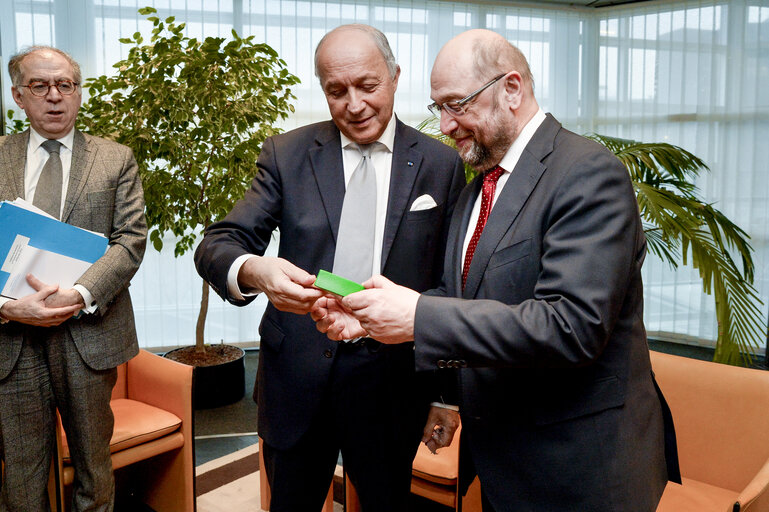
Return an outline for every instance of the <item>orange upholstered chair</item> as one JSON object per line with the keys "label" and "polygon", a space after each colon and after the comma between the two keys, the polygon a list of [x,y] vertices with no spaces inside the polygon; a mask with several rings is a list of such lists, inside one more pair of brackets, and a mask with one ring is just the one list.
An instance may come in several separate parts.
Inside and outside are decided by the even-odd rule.
{"label": "orange upholstered chair", "polygon": [[431,453],[424,443],[420,443],[412,468],[412,475],[411,492],[417,495],[451,508],[458,512],[475,512],[481,510],[480,485],[477,476],[464,496],[459,495],[459,449],[461,430],[461,424],[455,434],[451,444],[438,450],[436,454]]}
{"label": "orange upholstered chair", "polygon": [[[192,402],[193,368],[142,350],[137,356],[118,368],[118,379],[113,391],[111,405],[115,419],[114,431],[110,446],[118,493],[126,493],[145,503],[157,512],[190,512],[195,510],[193,413]],[[57,430],[58,456],[55,462],[55,510],[68,511],[70,503],[70,489],[74,476],[74,470],[70,463],[66,437],[60,422]]]}
{"label": "orange upholstered chair", "polygon": [[669,404],[675,425],[683,484],[668,483],[657,512],[739,512],[769,512],[769,372],[695,360],[651,351],[652,366],[659,385]]}
{"label": "orange upholstered chair", "polygon": [[[436,454],[431,453],[424,443],[420,443],[418,450],[413,462],[411,489],[412,493],[451,508],[458,512],[481,512],[480,487],[477,477],[463,498],[459,493],[459,441],[461,430],[461,424],[455,434],[451,444],[438,450]],[[346,512],[360,512],[361,508],[354,487],[347,480],[346,485]]]}
{"label": "orange upholstered chair", "polygon": [[459,439],[461,432],[461,424],[456,432],[451,444],[438,450],[436,454],[431,453],[424,443],[420,443],[412,468],[412,475],[411,492],[456,510],[461,510],[461,501],[458,490],[459,472]]}

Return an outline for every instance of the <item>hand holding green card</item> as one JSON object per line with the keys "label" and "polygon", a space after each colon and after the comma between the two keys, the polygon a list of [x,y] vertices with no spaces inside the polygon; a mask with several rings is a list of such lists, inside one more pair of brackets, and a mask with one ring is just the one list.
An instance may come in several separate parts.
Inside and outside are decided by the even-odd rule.
{"label": "hand holding green card", "polygon": [[358,283],[324,270],[319,270],[314,286],[318,288],[343,297],[352,293],[364,290],[364,286]]}

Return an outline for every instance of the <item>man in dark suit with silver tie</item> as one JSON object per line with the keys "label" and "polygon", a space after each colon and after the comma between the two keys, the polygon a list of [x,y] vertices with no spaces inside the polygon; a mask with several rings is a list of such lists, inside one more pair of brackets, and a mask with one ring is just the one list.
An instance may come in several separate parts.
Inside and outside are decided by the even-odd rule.
{"label": "man in dark suit with silver tie", "polygon": [[[307,311],[323,292],[313,288],[314,275],[323,268],[360,282],[379,272],[402,284],[422,291],[438,284],[449,218],[464,181],[463,165],[455,151],[401,123],[392,112],[400,72],[384,34],[364,24],[336,28],[323,38],[316,51],[316,69],[333,119],[269,138],[263,145],[252,187],[224,220],[209,227],[195,255],[198,271],[222,297],[239,306],[249,303],[257,292],[264,292],[270,300],[260,326],[261,343],[257,380],[258,430],[264,441],[265,468],[271,488],[271,511],[320,511],[331,482],[340,449],[347,474],[357,489],[364,512],[407,510],[413,458],[424,429],[429,443],[433,424],[457,421],[438,400],[425,427],[429,404],[415,371],[412,345],[384,346],[368,338],[332,342],[318,332]],[[278,259],[263,256],[275,229],[280,235]]]}
{"label": "man in dark suit with silver tie", "polygon": [[9,65],[14,100],[26,113],[31,125],[29,131],[0,138],[0,200],[24,198],[59,220],[105,235],[109,240],[108,251],[85,272],[71,289],[60,289],[56,283],[42,283],[31,275],[27,281],[38,292],[15,300],[0,297],[0,455],[5,465],[0,502],[0,511],[28,512],[48,510],[47,482],[52,454],[55,448],[55,408],[60,411],[75,471],[72,505],[73,511],[112,511],[114,504],[114,483],[109,447],[114,422],[109,402],[117,374],[116,367],[139,353],[128,286],[142,259],[146,237],[143,194],[136,163],[130,148],[82,133],[73,127],[81,103],[80,68],[68,54],[52,47],[34,47],[10,58]]}
{"label": "man in dark suit with silver tie", "polygon": [[497,33],[473,29],[449,41],[436,57],[431,77],[431,110],[440,116],[442,132],[453,138],[463,159],[482,173],[461,194],[450,224],[442,286],[421,295],[378,276],[365,284],[372,289],[349,295],[340,302],[354,317],[332,300],[321,298],[313,315],[332,337],[367,335],[390,344],[414,340],[417,369],[459,368],[459,403],[462,422],[463,480],[479,475],[485,511],[527,511],[654,512],[668,479],[680,481],[671,418],[653,378],[642,317],[643,297],[641,270],[647,247],[627,169],[604,147],[570,132],[539,108],[533,93],[533,81],[524,55]]}

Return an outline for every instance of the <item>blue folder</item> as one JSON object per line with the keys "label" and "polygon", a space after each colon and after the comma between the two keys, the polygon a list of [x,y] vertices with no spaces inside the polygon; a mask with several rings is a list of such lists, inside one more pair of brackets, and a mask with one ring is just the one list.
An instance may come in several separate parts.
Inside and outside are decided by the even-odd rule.
{"label": "blue folder", "polygon": [[[103,236],[20,207],[8,202],[2,202],[0,206],[0,263],[4,262],[18,234],[29,238],[29,246],[39,249],[52,252],[90,263],[97,261],[106,251],[108,244],[108,239]],[[10,276],[8,272],[0,271],[0,290],[2,290]]]}

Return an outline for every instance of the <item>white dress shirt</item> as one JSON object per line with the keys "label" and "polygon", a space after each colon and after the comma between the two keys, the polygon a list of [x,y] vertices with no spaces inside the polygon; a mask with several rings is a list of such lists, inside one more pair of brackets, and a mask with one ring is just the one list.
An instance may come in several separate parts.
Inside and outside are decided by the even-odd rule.
{"label": "white dress shirt", "polygon": [[[501,160],[499,165],[504,171],[498,179],[490,211],[496,202],[512,171],[517,164],[523,151],[530,141],[535,133],[546,117],[542,109],[539,109],[528,123],[524,127],[520,133]],[[464,257],[466,253],[479,218],[481,205],[482,193],[479,193],[475,201],[468,224],[468,228],[464,240],[462,253],[463,257],[459,261],[461,274],[463,269]]]}
{"label": "white dress shirt", "polygon": [[[30,203],[34,202],[34,197],[42,170],[49,157],[49,153],[41,146],[47,139],[37,133],[34,129],[30,127],[30,135],[27,150],[26,165],[24,175],[24,191],[26,201]],[[62,144],[59,153],[62,166],[62,190],[59,216],[60,218],[64,208],[68,187],[75,131],[74,127],[68,134],[57,140]],[[76,284],[72,287],[77,290],[82,296],[86,306],[82,311],[92,314],[97,308],[90,293],[83,285]],[[0,297],[0,307],[12,299]]]}
{"label": "white dress shirt", "polygon": [[[377,185],[377,198],[374,251],[372,267],[372,275],[380,274],[384,230],[389,196],[389,189],[396,124],[394,113],[386,128],[371,149],[371,161],[375,169]],[[347,185],[362,156],[357,144],[340,132],[340,141],[342,149],[342,155],[345,185]],[[237,277],[240,269],[245,262],[256,255],[246,254],[235,259],[228,272],[227,284],[230,295],[237,300],[241,300],[245,297],[255,295],[258,291],[251,290],[247,292],[239,288]]]}

